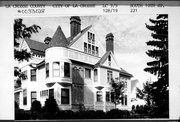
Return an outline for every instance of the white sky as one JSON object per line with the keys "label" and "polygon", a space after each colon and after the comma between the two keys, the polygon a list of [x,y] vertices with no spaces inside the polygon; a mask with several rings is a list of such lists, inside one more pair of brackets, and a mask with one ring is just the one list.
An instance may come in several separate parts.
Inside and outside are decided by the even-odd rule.
{"label": "white sky", "polygon": [[[155,13],[154,15],[145,14],[147,15],[127,15],[123,14],[118,16],[117,15],[95,16],[86,16],[80,17],[81,19],[81,29],[83,29],[88,26],[92,24],[93,25],[93,29],[98,33],[98,37],[105,49],[105,38],[106,34],[110,33],[110,32],[114,34],[114,50],[115,56],[120,66],[121,67],[130,73],[134,76],[132,79],[137,79],[142,83],[146,81],[146,80],[150,78],[153,80],[157,79],[152,75],[144,71],[144,68],[148,66],[145,64],[149,61],[155,60],[152,58],[147,56],[145,53],[150,47],[146,45],[145,41],[146,42],[152,39],[151,35],[151,31],[149,30],[145,27],[145,23],[150,24],[149,19],[150,18],[154,18],[156,17]],[[48,36],[52,37],[58,26],[59,25],[60,25],[66,37],[70,37],[70,22],[69,17],[53,17],[49,18],[43,17],[32,18],[28,17],[29,18],[23,18],[23,23],[28,26],[35,24],[39,25],[41,28],[40,32],[32,35],[32,39],[34,39],[38,41],[43,41],[46,36]]]}

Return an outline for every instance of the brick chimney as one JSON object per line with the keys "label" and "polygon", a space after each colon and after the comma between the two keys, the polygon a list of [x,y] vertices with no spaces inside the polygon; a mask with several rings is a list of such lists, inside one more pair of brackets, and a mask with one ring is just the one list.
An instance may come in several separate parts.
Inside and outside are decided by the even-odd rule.
{"label": "brick chimney", "polygon": [[81,30],[81,20],[79,16],[72,16],[70,19],[70,28],[71,38],[74,38]]}
{"label": "brick chimney", "polygon": [[112,51],[114,54],[114,37],[112,33],[110,33],[106,35],[106,53],[108,51]]}
{"label": "brick chimney", "polygon": [[47,36],[44,40],[44,43],[48,45],[52,38],[48,37]]}

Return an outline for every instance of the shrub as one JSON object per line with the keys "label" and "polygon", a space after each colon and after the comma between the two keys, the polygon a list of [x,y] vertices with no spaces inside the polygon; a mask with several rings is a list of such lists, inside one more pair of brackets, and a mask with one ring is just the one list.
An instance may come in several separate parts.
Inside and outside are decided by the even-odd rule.
{"label": "shrub", "polygon": [[113,109],[111,110],[106,113],[106,117],[109,118],[117,119],[118,118],[128,118],[130,116],[130,112],[126,110]]}
{"label": "shrub", "polygon": [[19,109],[19,105],[15,100],[15,110]]}
{"label": "shrub", "polygon": [[17,109],[19,110],[15,110],[15,120],[27,120],[31,119],[31,115],[30,111],[26,111],[22,109]]}
{"label": "shrub", "polygon": [[41,105],[40,101],[35,100],[35,102],[34,100],[31,107],[31,111],[34,112],[40,112],[41,110]]}
{"label": "shrub", "polygon": [[48,98],[50,99],[46,99],[45,104],[45,106],[43,108],[43,112],[50,113],[55,113],[59,111],[59,110],[56,100],[53,98]]}
{"label": "shrub", "polygon": [[31,115],[33,119],[36,119],[40,117],[38,117],[41,111],[41,105],[40,101],[34,100],[36,101],[33,101],[31,108]]}

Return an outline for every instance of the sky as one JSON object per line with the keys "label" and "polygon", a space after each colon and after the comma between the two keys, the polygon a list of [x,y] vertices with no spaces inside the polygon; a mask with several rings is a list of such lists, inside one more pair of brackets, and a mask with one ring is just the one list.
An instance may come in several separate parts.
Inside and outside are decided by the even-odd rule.
{"label": "sky", "polygon": [[[129,15],[123,14],[121,15],[111,15],[89,16],[80,16],[81,20],[81,30],[90,25],[93,25],[93,29],[99,34],[95,37],[97,37],[105,49],[105,38],[106,34],[111,33],[113,33],[114,37],[114,54],[120,67],[124,69],[135,77],[131,78],[134,79],[138,79],[140,83],[141,84],[145,82],[150,79],[153,80],[151,81],[156,80],[156,77],[147,72],[143,71],[145,70],[143,69],[147,67],[147,62],[155,60],[152,58],[147,56],[145,52],[149,49],[153,48],[146,45],[146,41],[152,40],[151,34],[152,32],[146,28],[145,23],[150,24],[149,19],[150,18],[155,19],[156,15],[155,14],[149,15],[150,14],[140,15]],[[56,30],[58,26],[62,26],[61,27],[66,37],[70,37],[70,23],[69,16],[65,17],[29,17],[23,18],[23,23],[28,26],[35,24],[40,25],[41,29],[38,34],[33,34],[31,38],[35,40],[43,42],[44,38],[48,36],[52,37]]]}

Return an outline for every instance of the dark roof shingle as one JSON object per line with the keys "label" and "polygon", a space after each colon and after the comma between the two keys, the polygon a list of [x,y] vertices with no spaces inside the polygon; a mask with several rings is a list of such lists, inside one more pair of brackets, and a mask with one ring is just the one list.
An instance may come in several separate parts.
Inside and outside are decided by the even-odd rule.
{"label": "dark roof shingle", "polygon": [[52,38],[52,40],[50,42],[48,47],[67,47],[69,43],[64,34],[60,26],[58,26],[58,27]]}
{"label": "dark roof shingle", "polygon": [[33,50],[36,54],[37,51],[40,52],[44,53],[48,46],[47,44],[37,41],[30,39],[25,39],[25,40],[27,44],[33,53]]}

